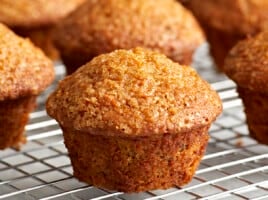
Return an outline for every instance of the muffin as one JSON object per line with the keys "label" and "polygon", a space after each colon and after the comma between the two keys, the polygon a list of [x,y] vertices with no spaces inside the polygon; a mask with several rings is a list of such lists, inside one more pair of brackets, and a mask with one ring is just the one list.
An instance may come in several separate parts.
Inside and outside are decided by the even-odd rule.
{"label": "muffin", "polygon": [[139,46],[158,51],[166,55],[170,58],[182,64],[190,64],[192,60],[192,55],[195,50],[204,40],[203,34],[198,24],[190,12],[183,7],[180,3],[173,0],[138,0],[134,1],[122,0],[90,0],[82,6],[64,19],[55,32],[55,42],[61,53],[63,61],[67,67],[68,74],[72,73],[79,67],[101,53],[106,53],[118,49],[130,49]]}
{"label": "muffin", "polygon": [[25,143],[24,128],[28,120],[28,115],[35,107],[35,102],[36,96],[48,86],[52,81],[54,77],[54,74],[52,62],[44,55],[42,51],[35,47],[29,40],[21,38],[15,34],[4,25],[0,24],[0,139],[0,149],[3,149],[7,147],[14,147],[19,148],[20,144]]}
{"label": "muffin", "polygon": [[0,22],[4,23],[10,27],[18,34],[24,37],[29,37],[35,45],[41,47],[48,56],[54,59],[58,58],[59,54],[53,43],[51,32],[55,24],[64,17],[84,2],[86,0],[11,0],[0,0]]}
{"label": "muffin", "polygon": [[129,50],[119,50],[98,56],[61,81],[57,89],[48,99],[46,106],[48,114],[57,120],[63,130],[64,140],[69,153],[74,171],[74,176],[80,180],[99,187],[126,192],[137,192],[155,189],[164,189],[174,186],[182,186],[190,181],[204,153],[209,137],[207,132],[212,122],[222,110],[221,102],[216,92],[212,90],[208,83],[201,79],[191,67],[179,65],[161,54],[140,48]]}
{"label": "muffin", "polygon": [[268,144],[268,83],[268,31],[265,31],[252,38],[239,42],[230,52],[227,57],[225,63],[224,70],[229,77],[234,80],[237,84],[237,88],[239,95],[243,101],[246,115],[247,122],[250,134],[254,138],[261,143]]}
{"label": "muffin", "polygon": [[210,42],[211,53],[214,58],[216,65],[222,70],[224,64],[224,60],[231,48],[240,40],[244,39],[248,36],[253,36],[262,31],[268,28],[268,0],[207,0],[203,1],[197,0],[190,0],[187,2],[187,6],[191,9],[198,19],[203,27],[207,37],[209,44]]}

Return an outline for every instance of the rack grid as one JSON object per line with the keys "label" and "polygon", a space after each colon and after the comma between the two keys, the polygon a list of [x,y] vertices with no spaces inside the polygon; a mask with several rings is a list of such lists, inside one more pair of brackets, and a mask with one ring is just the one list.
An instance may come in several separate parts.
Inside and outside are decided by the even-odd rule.
{"label": "rack grid", "polygon": [[[111,191],[98,188],[80,182],[72,176],[72,168],[62,138],[62,133],[55,120],[48,117],[44,109],[44,101],[53,88],[56,84],[49,88],[44,94],[39,97],[37,110],[30,115],[30,120],[26,128],[28,143],[22,147],[21,151],[17,151],[13,149],[7,149],[0,152],[0,199],[6,199],[31,200],[38,199],[47,200],[52,199],[63,200],[85,200],[90,199],[99,200],[103,199],[108,200],[153,200],[157,199],[172,200],[209,199],[242,200],[246,199],[261,200],[268,200],[268,146],[259,144],[254,140],[249,137],[242,105],[235,90],[235,84],[222,75],[217,75],[217,81],[213,80],[214,74],[212,79],[206,78],[212,83],[212,87],[217,90],[223,102],[224,110],[222,114],[211,127],[210,132],[211,137],[208,145],[206,154],[203,158],[198,170],[190,184],[180,188],[173,188],[166,190],[159,190],[149,191],[137,194],[127,194],[115,191]],[[210,59],[198,59],[196,58],[198,64],[197,71],[206,75],[217,72],[211,72],[211,67],[203,68],[201,67],[211,65]],[[64,68],[60,63],[56,64],[57,80],[63,79],[64,74]],[[205,45],[199,54],[206,53],[207,46]]]}

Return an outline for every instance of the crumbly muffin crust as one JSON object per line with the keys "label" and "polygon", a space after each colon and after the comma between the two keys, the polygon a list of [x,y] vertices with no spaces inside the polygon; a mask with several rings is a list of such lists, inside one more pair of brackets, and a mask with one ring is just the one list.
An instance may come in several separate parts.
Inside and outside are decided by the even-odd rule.
{"label": "crumbly muffin crust", "polygon": [[63,20],[55,34],[55,43],[60,50],[63,56],[77,61],[82,60],[78,67],[100,54],[110,52],[116,49],[128,49],[140,46],[160,51],[169,57],[176,61],[190,64],[189,57],[193,52],[204,40],[203,34],[198,24],[190,12],[174,0],[138,0],[134,1],[124,0],[90,0],[74,12],[68,17]]}
{"label": "crumbly muffin crust", "polygon": [[230,52],[228,56],[225,61],[224,72],[232,79],[241,87],[247,88],[251,90],[255,90],[260,92],[267,93],[268,91],[268,83],[267,85],[268,78],[268,31],[265,31],[252,38],[239,42]]}
{"label": "crumbly muffin crust", "polygon": [[93,134],[132,136],[156,135],[167,133],[173,134],[210,124],[222,110],[221,102],[216,92],[212,90],[208,83],[201,79],[192,68],[174,63],[165,56],[158,53],[147,50],[138,48],[130,50],[118,50],[108,54],[104,54],[95,58],[90,62],[83,66],[70,76],[61,81],[57,89],[49,98],[47,102],[47,108],[48,114],[57,120],[61,126],[70,128],[76,130],[89,132]]}
{"label": "crumbly muffin crust", "polygon": [[47,87],[51,83],[54,78],[54,69],[51,60],[46,57],[42,51],[37,48],[28,40],[23,39],[17,36],[4,25],[0,24],[0,101],[8,99],[14,99],[22,96],[37,95]]}
{"label": "crumbly muffin crust", "polygon": [[227,32],[239,35],[255,34],[259,32],[268,28],[268,14],[267,16],[268,8],[268,0],[207,0],[203,1],[197,0],[190,0],[187,4],[200,21],[214,28]]}
{"label": "crumbly muffin crust", "polygon": [[0,22],[4,23],[12,27],[30,27],[41,26],[56,23],[60,19],[64,17],[78,6],[82,4],[86,0],[11,0],[13,1],[7,0],[0,0]]}

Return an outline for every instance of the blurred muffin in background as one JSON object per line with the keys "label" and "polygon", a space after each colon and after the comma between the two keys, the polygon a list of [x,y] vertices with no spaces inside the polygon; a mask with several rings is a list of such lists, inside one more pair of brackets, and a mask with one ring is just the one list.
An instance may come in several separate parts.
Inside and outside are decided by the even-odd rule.
{"label": "blurred muffin in background", "polygon": [[248,127],[250,132],[250,135],[260,142],[263,143],[268,144],[268,75],[268,31],[265,31],[252,38],[239,42],[230,52],[227,57],[225,62],[224,71],[227,75],[237,83],[237,88],[239,95],[242,99],[244,104]]}
{"label": "blurred muffin in background", "polygon": [[43,49],[43,50],[50,58],[55,59],[59,58],[59,54],[53,43],[51,32],[54,25],[60,20],[84,2],[86,0],[11,0],[0,0],[0,22],[5,24],[11,28],[18,34],[24,37],[29,37],[34,43],[36,45]]}
{"label": "blurred muffin in background", "polygon": [[255,35],[261,31],[268,29],[268,0],[202,0],[204,1],[196,0],[189,0],[187,3],[187,7],[191,9],[193,13],[197,18],[203,27],[210,45],[210,50],[213,57],[219,69],[223,69],[224,60],[228,52],[239,40],[244,39],[248,36]]}
{"label": "blurred muffin in background", "polygon": [[187,4],[189,0],[176,0],[178,1],[184,5],[188,5]]}
{"label": "blurred muffin in background", "polygon": [[155,189],[164,189],[174,186],[182,186],[191,180],[205,151],[209,137],[208,130],[211,124],[222,111],[222,105],[219,97],[209,84],[200,78],[193,68],[177,64],[161,54],[140,48],[128,50],[117,50],[110,53],[99,55],[60,82],[58,87],[47,100],[46,106],[48,114],[57,120],[63,131],[64,141],[69,153],[74,171],[74,176],[80,180],[99,187],[127,192],[137,192]]}
{"label": "blurred muffin in background", "polygon": [[35,107],[36,97],[54,80],[54,69],[51,60],[45,56],[43,52],[32,44],[28,39],[24,39],[16,35],[4,25],[0,23],[0,139],[0,150],[9,147],[14,147],[19,148],[21,144],[25,142],[24,128],[27,123],[29,114]]}
{"label": "blurred muffin in background", "polygon": [[73,72],[79,67],[97,55],[117,49],[130,49],[138,46],[156,50],[166,55],[170,58],[182,64],[190,64],[192,60],[192,55],[195,50],[204,40],[203,34],[197,22],[189,11],[184,8],[180,3],[173,0],[137,0],[133,1],[125,0],[89,0],[82,6],[67,17],[60,23],[58,28],[55,32],[55,41],[56,45],[61,52],[61,56],[69,74]]}

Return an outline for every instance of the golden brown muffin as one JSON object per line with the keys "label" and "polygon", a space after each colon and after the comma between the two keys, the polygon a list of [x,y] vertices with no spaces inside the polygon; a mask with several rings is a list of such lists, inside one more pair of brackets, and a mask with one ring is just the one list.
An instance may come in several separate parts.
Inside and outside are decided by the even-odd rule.
{"label": "golden brown muffin", "polygon": [[218,67],[221,69],[223,68],[224,59],[230,50],[239,40],[244,39],[248,36],[256,34],[268,28],[268,0],[206,0],[202,1],[198,0],[189,0],[186,5],[191,9],[198,19],[203,27],[206,34],[211,47],[211,52]]}
{"label": "golden brown muffin", "polygon": [[65,144],[68,150],[74,170],[74,176],[80,180],[96,186],[127,192],[135,192],[184,185],[190,181],[205,151],[208,139],[208,129],[222,109],[221,102],[216,92],[211,89],[208,83],[201,79],[194,70],[187,66],[183,66],[173,62],[165,56],[151,51],[137,48],[130,50],[117,50],[111,53],[98,56],[80,68],[61,82],[55,92],[49,97],[46,105],[48,114],[58,121],[63,130]]}
{"label": "golden brown muffin", "polygon": [[24,37],[29,37],[34,43],[36,45],[42,48],[47,55],[51,58],[55,59],[59,58],[59,54],[53,43],[51,35],[51,30],[54,26],[54,25],[84,2],[86,0],[11,0],[0,0],[0,22],[4,23],[10,27],[18,34]]}
{"label": "golden brown muffin", "polygon": [[253,137],[262,143],[268,144],[268,83],[268,37],[268,32],[267,31],[257,35],[253,38],[239,42],[230,52],[226,59],[224,70],[228,76],[236,82],[238,86],[238,92],[243,101],[247,118],[248,127],[251,135]]}
{"label": "golden brown muffin", "polygon": [[55,33],[55,42],[61,53],[63,60],[66,65],[69,74],[73,72],[79,67],[97,55],[119,49],[128,49],[140,46],[156,50],[166,55],[172,59],[182,64],[190,64],[192,60],[192,55],[194,51],[204,40],[203,34],[198,24],[190,12],[174,0],[138,0],[134,1],[124,0],[90,0],[62,21]]}
{"label": "golden brown muffin", "polygon": [[0,24],[0,139],[0,149],[3,149],[7,147],[19,147],[20,144],[25,142],[25,138],[23,134],[25,126],[28,120],[29,113],[34,109],[36,96],[48,86],[52,81],[54,77],[54,72],[52,62],[44,55],[42,51],[35,47],[29,40],[23,39],[17,36],[4,25]]}

